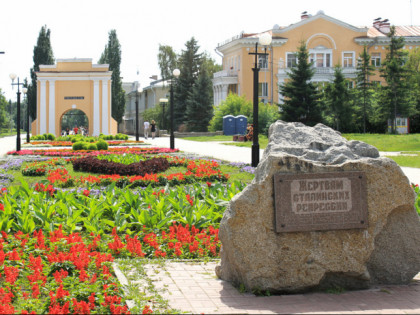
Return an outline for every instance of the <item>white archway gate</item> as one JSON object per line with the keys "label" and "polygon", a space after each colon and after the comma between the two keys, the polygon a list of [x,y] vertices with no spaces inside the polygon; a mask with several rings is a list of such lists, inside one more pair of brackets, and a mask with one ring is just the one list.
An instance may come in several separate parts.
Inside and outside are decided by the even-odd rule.
{"label": "white archway gate", "polygon": [[56,65],[40,65],[40,70],[37,74],[37,119],[32,122],[32,134],[38,134],[51,133],[55,135],[61,134],[60,125],[60,119],[65,112],[74,109],[82,110],[88,118],[89,124],[89,135],[97,136],[101,133],[108,135],[117,133],[117,123],[111,116],[111,71],[109,71],[109,65],[103,64],[92,64],[92,59],[78,59],[58,59]]}

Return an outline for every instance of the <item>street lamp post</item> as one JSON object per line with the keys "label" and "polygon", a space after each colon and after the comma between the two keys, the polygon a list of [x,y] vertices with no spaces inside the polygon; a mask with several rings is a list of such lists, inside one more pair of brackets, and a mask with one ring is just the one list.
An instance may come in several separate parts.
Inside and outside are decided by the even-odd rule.
{"label": "street lamp post", "polygon": [[168,102],[168,99],[166,98],[160,98],[159,101],[162,107],[162,130],[166,130],[165,127],[165,107]]}
{"label": "street lamp post", "polygon": [[174,84],[173,80],[179,77],[180,73],[180,70],[178,69],[174,69],[172,75],[173,73],[173,77],[171,81],[170,94],[170,117],[171,115],[170,124],[170,130],[171,128],[170,135],[170,149],[174,149],[175,148],[174,143],[175,139],[174,138],[174,101],[173,84]]}
{"label": "street lamp post", "polygon": [[[268,33],[260,35],[259,40],[255,45],[255,53],[248,53],[251,55],[255,55],[255,59],[254,68],[252,68],[253,72],[253,133],[252,156],[252,160],[251,164],[253,167],[257,167],[259,162],[259,147],[258,116],[258,99],[259,77],[259,72],[260,68],[258,66],[258,56],[267,56],[266,47],[271,44],[272,38]],[[258,53],[258,44],[265,46],[264,53]]]}
{"label": "street lamp post", "polygon": [[139,102],[138,98],[140,94],[142,91],[142,89],[138,83],[136,90],[136,98],[135,103],[136,107],[135,114],[136,115],[135,122],[135,131],[136,141],[139,141]]}
{"label": "street lamp post", "polygon": [[[30,125],[29,110],[29,106],[28,99],[26,96],[27,118],[27,138],[26,142],[29,143],[30,143]],[[21,89],[24,94],[25,97],[27,94],[28,89],[25,87]]]}
{"label": "street lamp post", "polygon": [[18,89],[17,94],[17,132],[16,147],[16,151],[20,152],[21,148],[20,129],[20,93],[21,95],[20,89],[20,85],[22,85],[24,84],[19,82],[19,78],[17,78],[17,83],[14,83],[15,78],[16,80],[17,75],[13,73],[12,72],[9,76],[12,81],[12,87],[15,85],[17,85]]}

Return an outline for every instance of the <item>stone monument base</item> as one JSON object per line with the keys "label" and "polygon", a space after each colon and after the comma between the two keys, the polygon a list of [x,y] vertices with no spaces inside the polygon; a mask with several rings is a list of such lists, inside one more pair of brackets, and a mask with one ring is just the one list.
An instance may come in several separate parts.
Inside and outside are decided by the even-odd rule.
{"label": "stone monument base", "polygon": [[[337,132],[321,124],[311,128],[299,123],[286,123],[279,120],[269,128],[269,143],[256,172],[254,181],[231,200],[220,225],[219,236],[222,243],[221,264],[215,269],[219,278],[244,286],[250,291],[255,290],[290,293],[329,288],[360,289],[379,284],[407,284],[420,270],[420,221],[414,207],[415,196],[408,180],[396,163],[387,158],[381,158],[376,148],[359,141],[347,141]],[[357,182],[345,179],[352,171],[365,175],[365,192],[356,190]],[[274,178],[279,175],[292,182],[279,195],[274,188]],[[332,178],[343,178],[327,185],[321,174],[332,174]],[[292,219],[276,209],[288,203],[286,210],[295,215]],[[362,204],[355,200],[365,193],[365,211]],[[281,230],[295,223],[297,229],[285,232]],[[311,174],[305,182],[298,176]],[[346,191],[353,195],[354,200],[346,198]],[[339,199],[341,205],[333,205]],[[364,212],[367,218],[361,219]],[[340,226],[340,219],[345,224]]]}

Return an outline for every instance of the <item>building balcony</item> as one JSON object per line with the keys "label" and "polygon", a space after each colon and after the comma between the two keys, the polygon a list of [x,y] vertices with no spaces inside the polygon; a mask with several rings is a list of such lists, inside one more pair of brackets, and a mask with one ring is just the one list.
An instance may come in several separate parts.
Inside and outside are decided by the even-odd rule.
{"label": "building balcony", "polygon": [[237,77],[238,75],[238,70],[235,70],[232,69],[228,70],[224,70],[217,72],[214,73],[213,76],[216,80],[216,78],[231,77]]}
{"label": "building balcony", "polygon": [[[323,79],[332,81],[334,77],[334,67],[313,67],[314,71],[315,71],[314,75],[313,80],[321,80]],[[343,67],[342,70],[343,75],[347,78],[355,78],[357,71],[355,67]],[[288,73],[290,72],[290,68],[288,68],[282,67],[284,68],[279,68],[278,71],[277,75],[278,77],[283,79],[287,77],[288,77]]]}
{"label": "building balcony", "polygon": [[228,70],[224,70],[214,73],[213,78],[213,86],[226,86],[233,84],[238,84],[238,70],[235,70],[232,69]]}

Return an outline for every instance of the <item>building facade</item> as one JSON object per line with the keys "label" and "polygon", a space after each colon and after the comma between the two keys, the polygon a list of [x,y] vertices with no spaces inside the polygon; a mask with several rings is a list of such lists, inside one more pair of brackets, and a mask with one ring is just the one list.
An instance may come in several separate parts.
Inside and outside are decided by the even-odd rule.
{"label": "building facade", "polygon": [[76,59],[58,59],[56,65],[40,65],[40,70],[36,73],[37,77],[37,119],[33,121],[31,127],[33,135],[49,133],[59,136],[62,130],[61,124],[63,115],[72,110],[77,109],[82,111],[88,118],[88,124],[89,135],[97,136],[101,133],[108,135],[117,133],[117,123],[111,116],[111,72],[108,64],[92,64],[92,59]]}
{"label": "building facade", "polygon": [[[224,100],[230,92],[244,96],[251,101],[253,97],[253,71],[255,56],[248,54],[254,51],[260,35],[268,32],[272,37],[272,43],[267,47],[258,47],[260,53],[265,49],[269,56],[259,57],[259,99],[265,102],[276,103],[282,103],[282,98],[278,86],[287,80],[289,71],[297,62],[296,52],[301,41],[304,41],[309,53],[309,58],[315,69],[315,74],[311,80],[321,84],[332,81],[334,76],[334,66],[340,65],[346,78],[352,79],[356,77],[357,59],[366,44],[373,65],[379,68],[386,55],[386,48],[391,41],[387,36],[390,29],[390,22],[386,20],[376,19],[371,27],[356,27],[327,15],[321,10],[315,15],[302,13],[300,21],[285,27],[275,26],[270,30],[266,32],[250,34],[242,33],[218,45],[217,49],[223,56],[223,70],[214,74],[213,82],[214,104],[218,105]],[[420,26],[396,26],[396,35],[405,37],[405,49],[410,50],[420,47]],[[373,81],[383,81],[378,72],[369,79]]]}
{"label": "building facade", "polygon": [[[156,106],[160,106],[159,100],[162,98],[168,98],[170,86],[167,81],[157,80],[152,82],[149,86],[143,88],[138,91],[139,83],[137,82],[133,82],[123,83],[123,88],[126,93],[126,105],[123,120],[119,127],[120,132],[133,135],[135,134],[136,108],[136,98],[138,101],[139,111],[139,134],[143,136],[143,122],[144,124],[143,112],[148,109],[152,108]],[[163,126],[156,126],[161,130]]]}

